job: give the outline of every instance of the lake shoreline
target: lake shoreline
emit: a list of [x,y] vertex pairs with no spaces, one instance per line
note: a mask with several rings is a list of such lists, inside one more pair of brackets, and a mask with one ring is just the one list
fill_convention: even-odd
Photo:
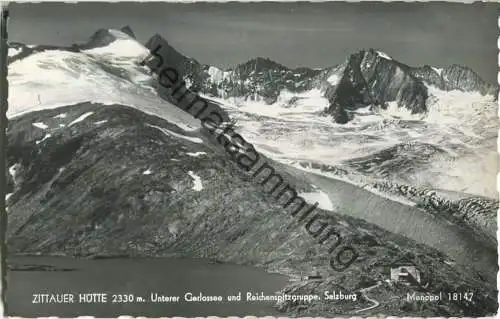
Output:
[[[236,265],[212,263],[206,260],[198,259],[154,258],[113,258],[97,259],[67,258],[59,256],[13,256],[7,257],[9,265],[25,265],[33,269],[10,269],[7,275],[8,285],[7,296],[10,314],[18,316],[73,316],[85,314],[101,317],[114,317],[122,314],[155,316],[197,316],[210,314],[219,316],[260,314],[259,315],[280,315],[274,303],[262,303],[231,302],[226,299],[230,296],[234,296],[240,293],[244,295],[247,291],[261,291],[267,294],[274,294],[282,290],[291,280],[285,275],[267,273],[264,268]],[[186,294],[199,295],[221,295],[223,299],[218,303],[190,302],[184,298]],[[107,302],[78,303],[79,296],[85,297],[93,294],[101,295]],[[170,303],[155,302],[149,297],[156,294],[158,296],[177,296],[178,302]],[[61,295],[72,296],[73,303],[56,303]],[[118,301],[124,296],[136,298],[131,302]],[[46,303],[32,303],[35,296]],[[49,302],[54,295],[54,303]]]

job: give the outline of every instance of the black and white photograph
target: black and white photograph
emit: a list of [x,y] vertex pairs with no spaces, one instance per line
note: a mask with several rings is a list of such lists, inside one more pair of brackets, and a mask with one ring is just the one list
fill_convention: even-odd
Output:
[[9,3],[4,5],[0,47],[9,53],[0,60],[8,75],[0,84],[0,104],[9,124],[0,124],[6,143],[0,142],[0,156],[5,156],[5,185],[0,184],[5,232],[2,296],[5,315],[20,317],[186,317],[388,317],[492,317],[498,312],[497,189],[499,3],[421,2],[192,2],[188,3],[138,2]]

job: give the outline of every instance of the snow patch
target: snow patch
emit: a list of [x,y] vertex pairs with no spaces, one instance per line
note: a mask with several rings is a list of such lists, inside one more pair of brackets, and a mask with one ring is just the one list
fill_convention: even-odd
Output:
[[211,66],[210,66],[208,70],[208,73],[210,77],[210,81],[213,83],[217,83],[216,84],[221,82],[225,79],[229,79],[231,76],[231,72],[221,70],[221,69]]
[[84,120],[85,119],[89,116],[93,114],[95,112],[87,112],[83,114],[79,117],[70,123],[68,124],[68,128],[69,127]]
[[15,164],[11,166],[10,166],[8,170],[10,175],[13,177],[11,178],[15,178],[15,175],[18,168],[19,165],[20,167],[20,164]]
[[205,155],[208,153],[204,152],[197,152],[193,153],[191,152],[187,152],[186,155],[194,157],[199,157],[201,155]]
[[186,76],[186,77],[183,78],[185,84],[184,85],[187,89],[191,88],[192,84],[192,82],[190,78]]
[[191,171],[189,171],[188,174],[191,178],[193,178],[194,185],[193,185],[192,189],[196,191],[201,191],[203,188],[202,184],[201,179],[198,175],[195,174]]
[[322,191],[321,190],[317,192],[302,193],[298,195],[302,196],[308,203],[313,204],[318,203],[318,207],[325,210],[333,211],[334,207],[328,195]]
[[14,193],[9,193],[5,195],[5,201],[9,201],[8,200],[13,194]]
[[102,120],[100,121],[94,122],[94,124],[99,125],[103,124],[108,122],[108,120]]
[[183,130],[186,131],[190,132],[188,131],[195,131],[198,129],[194,127],[187,124],[180,123],[176,123],[174,124]]
[[383,58],[388,60],[392,60],[392,58],[390,56],[383,52],[379,51],[377,51],[378,56],[382,57]]
[[46,134],[42,139],[35,142],[37,145],[41,143],[51,137],[51,134]]
[[8,51],[8,57],[13,57],[17,55],[22,52],[22,49],[20,48],[9,48]]
[[147,124],[149,126],[157,129],[163,132],[164,134],[169,135],[187,140],[194,143],[202,144],[203,142],[203,140],[199,138],[195,137],[191,137],[179,134],[163,128],[158,126]]
[[148,175],[152,174],[152,171],[149,169],[145,170],[142,174],[144,175]]
[[61,118],[62,119],[67,117],[67,114],[66,113],[62,113],[53,117],[56,118]]
[[181,223],[180,220],[177,220],[172,223],[168,225],[168,230],[175,238],[178,234],[179,230],[180,227],[179,227]]
[[332,85],[334,85],[334,86],[338,84],[340,80],[340,77],[338,75],[334,74],[333,74],[328,77],[327,82],[328,82]]
[[48,127],[47,125],[42,122],[36,122],[31,124],[34,125],[32,126],[42,129],[47,129]]
[[142,61],[151,53],[148,49],[137,41],[125,33],[119,30],[109,29],[110,34],[117,39],[104,47],[98,47],[83,51],[88,55],[97,56],[101,58],[116,59],[133,59],[137,61]]
[[432,67],[432,68],[435,72],[439,74],[439,76],[442,76],[442,73],[443,69],[441,68]]

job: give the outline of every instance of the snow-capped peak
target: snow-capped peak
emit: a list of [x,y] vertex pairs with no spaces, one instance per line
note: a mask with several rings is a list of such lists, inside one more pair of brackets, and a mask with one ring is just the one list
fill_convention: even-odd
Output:
[[101,58],[111,58],[140,60],[141,61],[148,56],[150,52],[146,47],[130,36],[122,31],[113,29],[108,29],[109,34],[115,38],[115,40],[105,46],[89,49],[84,51],[87,55],[97,56]]
[[442,76],[442,73],[443,69],[441,68],[432,67],[432,68],[435,72],[439,74],[439,76]]
[[332,85],[337,85],[339,83],[340,79],[339,75],[334,73],[333,73],[327,78],[327,82],[328,82]]
[[137,108],[146,113],[161,117],[181,127],[199,128],[200,124],[198,120],[159,97],[156,91],[151,85],[154,80],[145,67],[138,64],[149,54],[149,50],[135,39],[124,32],[114,29],[98,31],[89,44],[81,46],[86,49],[76,52],[62,48],[52,48],[33,53],[21,59],[16,60],[9,64],[9,82],[10,88],[8,117],[18,116],[24,113],[45,109],[50,109],[85,102],[101,103],[106,105],[119,104]]
[[210,66],[208,70],[208,74],[212,83],[217,83],[222,81],[225,79],[230,77],[231,73],[232,72],[224,71],[214,66]]
[[388,60],[392,60],[392,58],[387,54],[383,52],[379,51],[377,51],[378,56],[382,57],[383,58]]

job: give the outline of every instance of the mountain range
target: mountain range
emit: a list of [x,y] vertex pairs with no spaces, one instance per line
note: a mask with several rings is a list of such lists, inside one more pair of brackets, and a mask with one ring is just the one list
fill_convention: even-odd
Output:
[[[345,272],[335,272],[328,265],[328,253],[269,196],[261,185],[240,169],[220,145],[190,116],[159,91],[157,80],[140,62],[148,56],[149,50],[135,40],[132,30],[127,27],[120,30],[98,30],[87,43],[63,47],[9,43],[9,65],[8,192],[7,198],[9,219],[7,244],[12,254],[55,255],[90,258],[103,256],[207,258],[223,262],[257,266],[296,278],[282,291],[301,294],[318,293],[340,286],[359,295],[359,303],[284,303],[278,307],[287,316],[330,316],[352,314],[361,309],[368,309],[363,315],[387,314],[405,316],[485,316],[497,311],[495,213],[498,202],[488,197],[452,191],[440,193],[428,186],[403,187],[401,181],[411,181],[411,175],[441,158],[450,158],[449,146],[425,145],[424,130],[435,136],[433,123],[422,121],[395,121],[396,129],[386,126],[373,135],[371,122],[364,122],[364,108],[374,112],[396,106],[418,115],[433,111],[429,87],[451,94],[474,92],[482,96],[495,93],[497,88],[484,82],[470,69],[458,65],[436,70],[431,67],[411,68],[372,48],[351,54],[343,64],[320,70],[304,68],[290,69],[268,59],[257,58],[227,70],[201,64],[170,47],[167,61],[181,73],[189,88],[207,98],[241,123],[248,139],[304,198],[321,199],[318,211],[323,219],[339,225],[343,239],[354,246],[361,257]],[[339,165],[327,165],[329,153],[313,153],[309,146],[313,138],[300,141],[305,154],[315,158],[287,163],[278,156],[303,156],[301,149],[281,148],[280,133],[289,141],[296,135],[318,134],[320,142],[335,141],[335,134],[341,134],[343,143],[375,141],[385,151],[374,151],[371,145],[364,156],[360,153]],[[393,261],[404,258],[419,268],[428,283],[426,287],[399,285],[388,280]],[[437,293],[441,291],[475,291],[474,302],[411,303],[395,296],[416,292]],[[417,145],[387,147],[382,138],[393,133],[417,134]],[[268,111],[274,109],[290,111],[273,116],[260,114],[249,105],[240,109],[227,106],[230,101],[258,102]],[[301,109],[307,92],[319,92],[325,104],[314,105],[310,114]],[[366,188],[346,179],[373,176],[376,180]],[[320,271],[322,278],[318,281],[306,281],[300,275]],[[377,306],[362,292],[373,285]],[[471,145],[482,139],[472,132],[465,139]],[[318,172],[333,172],[346,180],[331,178]],[[254,130],[256,123],[261,123],[269,136]],[[388,193],[406,198],[410,203],[391,198]],[[324,143],[322,150],[336,149]]]
[[[465,92],[477,92],[498,96],[498,85],[485,82],[476,72],[467,67],[456,64],[440,68],[430,66],[412,67],[392,59],[388,54],[371,48],[358,51],[349,55],[343,63],[323,69],[314,69],[303,67],[292,69],[266,58],[258,57],[225,70],[209,65],[203,64],[194,59],[184,55],[171,46],[167,46],[169,65],[175,68],[182,76],[191,90],[219,98],[240,98],[244,100],[259,101],[271,105],[276,102],[282,91],[299,94],[314,89],[320,90],[329,103],[323,114],[332,115],[335,122],[345,123],[352,119],[352,110],[366,107],[387,109],[391,103],[398,108],[408,109],[412,114],[428,112],[429,98],[428,85],[447,91],[457,90]],[[103,46],[114,40],[107,30],[101,29],[95,33],[87,43],[66,47],[61,49],[77,52],[87,48]],[[13,60],[22,58],[34,52],[58,48],[54,46],[35,46],[31,48],[19,43],[11,43],[11,47],[22,49],[22,53],[13,58]],[[131,28],[127,26],[121,29],[132,38],[136,38]],[[157,35],[148,40],[154,43]],[[292,105],[297,100],[291,100]]]
[[[442,90],[478,91],[482,94],[498,95],[498,87],[485,82],[470,68],[456,64],[442,68],[437,68],[426,65],[422,67],[411,67],[392,59],[389,55],[371,48],[359,51],[349,55],[343,63],[323,69],[312,69],[304,67],[291,69],[267,58],[257,57],[234,67],[223,70],[213,66],[203,64],[178,52],[174,47],[168,45],[168,60],[183,76],[192,90],[222,99],[233,98],[240,98],[244,100],[261,101],[267,104],[274,104],[283,90],[293,93],[301,93],[315,89],[320,90],[329,101],[329,105],[324,114],[332,115],[336,123],[347,123],[351,118],[350,111],[369,106],[386,109],[389,103],[395,103],[398,108],[405,108],[414,113],[423,113],[427,111],[429,94],[425,83]],[[149,40],[155,42],[155,36]]]

